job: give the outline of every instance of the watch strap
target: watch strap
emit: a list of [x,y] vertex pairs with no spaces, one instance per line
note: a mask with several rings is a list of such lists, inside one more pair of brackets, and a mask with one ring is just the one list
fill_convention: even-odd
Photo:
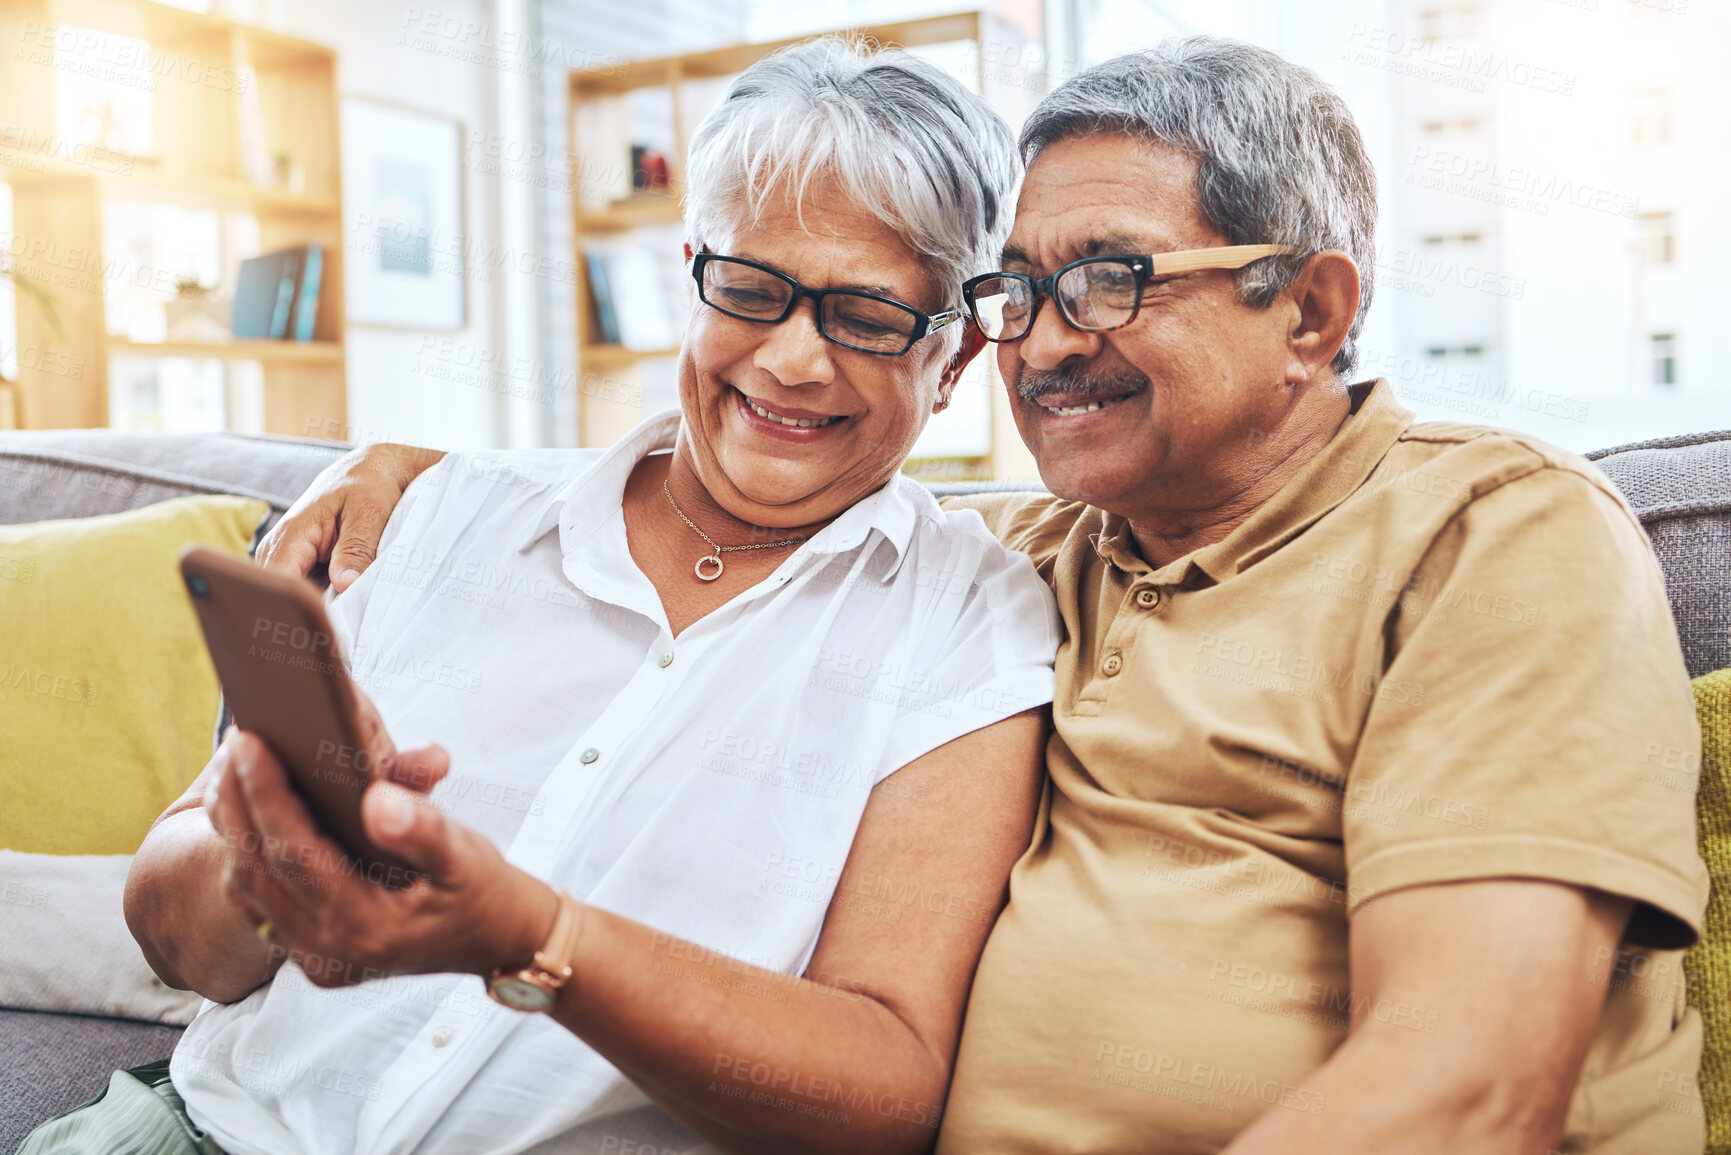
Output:
[[570,959],[578,938],[581,919],[577,901],[564,891],[554,890],[558,905],[554,922],[546,940],[525,969],[500,967],[491,972],[487,982],[488,993],[498,1001],[497,985],[504,979],[515,979],[532,985],[546,992],[552,1001],[546,1009],[550,1009],[573,973]]
[[572,974],[571,957],[577,940],[580,921],[577,901],[563,890],[555,890],[559,908],[545,944],[533,957],[533,969],[539,971],[555,984],[554,990],[562,987]]

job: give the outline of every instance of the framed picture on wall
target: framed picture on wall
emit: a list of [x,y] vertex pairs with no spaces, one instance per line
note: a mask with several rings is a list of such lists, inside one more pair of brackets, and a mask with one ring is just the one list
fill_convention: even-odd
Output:
[[462,128],[457,120],[368,99],[345,98],[341,112],[348,321],[354,324],[434,330],[457,330],[465,325],[465,282]]

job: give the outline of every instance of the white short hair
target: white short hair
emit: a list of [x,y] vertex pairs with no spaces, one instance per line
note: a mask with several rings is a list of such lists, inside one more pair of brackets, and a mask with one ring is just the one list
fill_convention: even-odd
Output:
[[982,100],[933,63],[901,50],[873,50],[859,41],[830,36],[789,47],[761,60],[735,79],[721,103],[702,121],[691,142],[685,199],[686,236],[694,251],[744,222],[759,219],[772,192],[790,186],[798,200],[814,178],[833,178],[847,195],[894,230],[921,257],[943,293],[944,308],[962,308],[960,285],[968,277],[995,267],[1010,227],[1020,167],[1011,130]]

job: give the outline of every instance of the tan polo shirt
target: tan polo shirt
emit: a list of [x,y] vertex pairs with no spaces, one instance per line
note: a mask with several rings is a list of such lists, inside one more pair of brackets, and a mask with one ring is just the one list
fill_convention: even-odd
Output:
[[[1591,962],[1613,987],[1568,1119],[1565,1152],[1699,1155],[1705,1130],[1696,1086],[1700,1018],[1683,1004],[1680,951],[1700,929],[1709,879],[1695,851],[1693,808],[1700,735],[1659,569],[1636,518],[1611,485],[1584,460],[1520,435],[1454,424],[1416,424],[1381,382],[1355,388],[1356,411],[1328,447],[1228,538],[1155,570],[1141,560],[1123,520],[1078,503],[1008,496],[968,499],[1009,546],[1028,552],[1054,586],[1067,635],[1058,655],[1049,801],[975,978],[939,1155],[1017,1152],[1215,1152],[1265,1110],[1326,1112],[1324,1098],[1300,1084],[1342,1041],[1356,1000],[1348,974],[1348,922],[1356,908],[1393,889],[1453,880],[1519,876],[1593,887],[1639,900],[1623,952]],[[1439,1012],[1422,1006],[1378,1005],[1366,1013],[1421,1035],[1438,1031]]]

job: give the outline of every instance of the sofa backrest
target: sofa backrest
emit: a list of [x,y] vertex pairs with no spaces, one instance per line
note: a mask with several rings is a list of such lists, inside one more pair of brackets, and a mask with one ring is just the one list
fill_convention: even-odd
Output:
[[1731,430],[1649,441],[1588,454],[1625,495],[1645,526],[1665,574],[1669,598],[1691,677],[1731,666]]
[[[0,524],[116,512],[179,496],[226,492],[258,497],[271,504],[273,522],[322,468],[349,447],[330,442],[224,433],[160,434],[91,430],[0,433]],[[1665,573],[1669,597],[1691,676],[1731,666],[1731,431],[1658,440],[1605,450],[1589,455],[1625,494],[1646,527]],[[935,485],[938,494],[1003,490],[1044,492],[1036,481]]]
[[323,467],[346,451],[346,446],[328,442],[224,433],[184,434],[135,433],[101,430],[59,430],[0,433],[0,525],[119,512],[168,499],[202,494],[230,493],[259,498],[272,505],[272,524]]

